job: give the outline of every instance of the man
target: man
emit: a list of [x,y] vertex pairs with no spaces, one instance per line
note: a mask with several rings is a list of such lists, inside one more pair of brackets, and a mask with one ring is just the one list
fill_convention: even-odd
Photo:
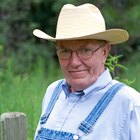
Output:
[[54,38],[37,29],[34,30],[33,34],[40,38],[55,41],[57,45],[56,50],[62,71],[63,71],[65,79],[56,81],[49,86],[44,97],[42,107],[42,112],[35,136],[35,140],[140,140],[140,94],[132,88],[125,85],[116,80],[113,80],[108,69],[104,66],[112,44],[116,44],[124,42],[128,39],[128,32],[122,29],[112,29],[106,30],[104,18],[97,7],[91,4],[84,4],[79,6],[75,6],[70,4],[65,4],[62,9],[59,16],[57,26],[56,37]]

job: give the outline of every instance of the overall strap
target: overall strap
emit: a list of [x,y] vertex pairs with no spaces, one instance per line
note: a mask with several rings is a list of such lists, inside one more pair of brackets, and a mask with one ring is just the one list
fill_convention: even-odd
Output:
[[79,129],[85,133],[86,133],[86,134],[91,132],[93,127],[98,119],[101,115],[105,109],[112,99],[119,89],[123,87],[125,85],[121,83],[118,83],[116,84],[109,89],[103,96],[96,105],[84,121],[82,121],[79,127]]
[[55,89],[50,100],[47,108],[45,114],[41,117],[40,124],[44,124],[47,120],[48,119],[51,112],[60,94],[62,90],[62,86],[61,86],[64,80],[61,80],[57,85],[55,88]]

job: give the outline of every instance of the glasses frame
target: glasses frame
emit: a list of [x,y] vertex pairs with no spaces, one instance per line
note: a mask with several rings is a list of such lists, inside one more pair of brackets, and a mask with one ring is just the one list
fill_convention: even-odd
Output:
[[[102,47],[105,45],[101,44],[100,44],[98,48],[94,50],[87,48],[87,49],[91,51],[91,55],[88,56],[88,55],[85,57],[80,57],[83,55],[80,55],[80,50],[81,50],[83,49],[74,50],[76,51],[69,49],[65,49],[59,48],[61,49],[57,48],[56,47],[56,51],[58,58],[68,60],[71,58],[73,52],[76,52],[76,55],[81,59],[90,59],[93,55],[95,53]],[[70,52],[69,54],[71,54],[66,57],[66,54],[65,57],[60,54],[60,52],[61,54],[63,50],[66,50]],[[79,51],[79,52],[78,53],[78,51]]]

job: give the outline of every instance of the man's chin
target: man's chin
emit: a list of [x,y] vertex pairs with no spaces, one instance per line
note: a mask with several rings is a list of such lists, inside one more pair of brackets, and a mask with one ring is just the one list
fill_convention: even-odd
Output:
[[70,80],[69,83],[70,84],[72,89],[75,91],[80,91],[87,88],[88,86],[87,81],[86,81],[83,79],[72,79],[74,80]]

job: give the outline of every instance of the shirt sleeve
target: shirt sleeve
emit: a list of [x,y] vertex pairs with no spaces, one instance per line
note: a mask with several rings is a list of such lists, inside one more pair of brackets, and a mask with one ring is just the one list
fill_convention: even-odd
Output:
[[135,106],[133,111],[131,112],[130,125],[130,140],[140,140],[140,106]]

